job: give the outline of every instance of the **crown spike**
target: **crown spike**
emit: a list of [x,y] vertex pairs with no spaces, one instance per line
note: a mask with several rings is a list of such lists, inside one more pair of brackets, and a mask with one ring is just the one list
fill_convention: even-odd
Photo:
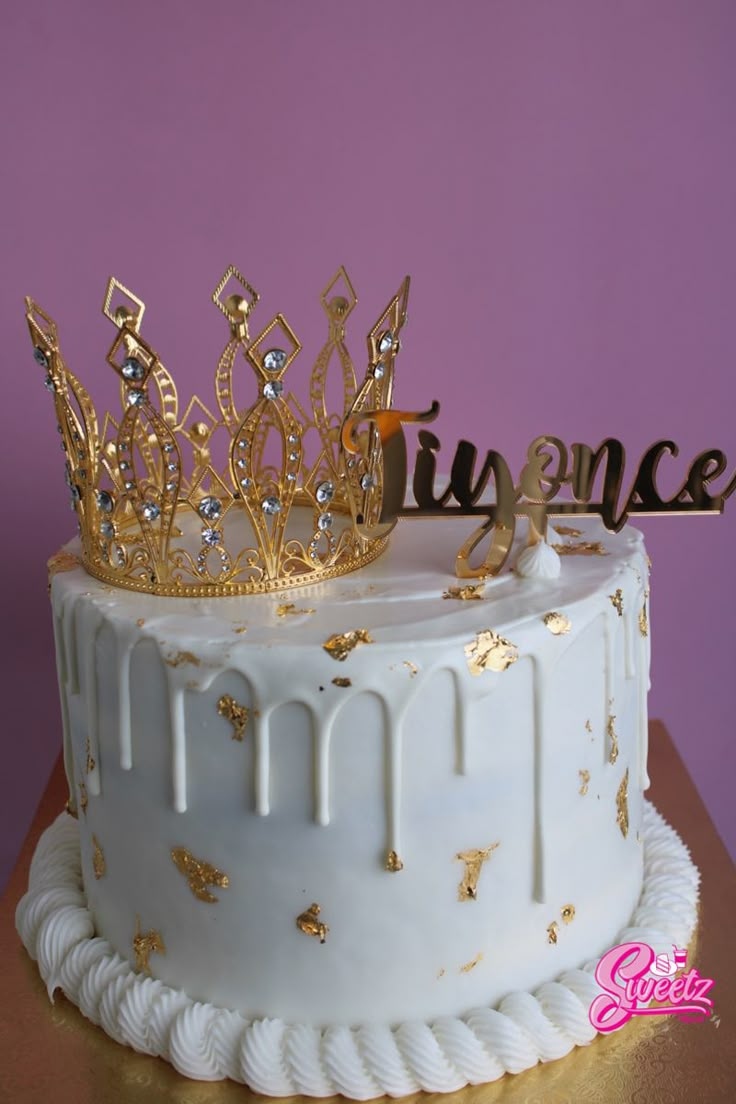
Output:
[[[349,416],[368,411],[389,409],[392,401],[395,361],[400,348],[400,334],[406,320],[409,280],[408,275],[374,324],[367,337],[369,364],[365,378],[355,397]],[[346,464],[348,496],[356,525],[369,528],[377,526],[381,511],[381,492],[384,476],[380,439],[374,423],[370,421],[357,444],[357,452]]]
[[[357,303],[357,296],[345,269],[342,265],[321,294],[321,301],[328,318],[328,337],[315,362],[310,381],[310,399],[314,423],[318,431],[322,445],[322,457],[326,466],[324,478],[339,480],[339,426],[351,409],[356,389],[356,378],[352,360],[345,342],[345,322]],[[343,398],[341,413],[329,415],[326,398],[328,373],[333,354],[337,356],[342,374]],[[346,293],[330,295],[335,288]]]
[[[336,323],[338,327],[344,326],[346,320],[357,304],[358,298],[345,267],[341,265],[321,293],[320,300],[325,311],[331,323]],[[334,295],[330,294],[334,291]]]
[[230,265],[226,270],[212,295],[213,302],[230,322],[234,335],[246,342],[249,340],[248,329],[248,317],[260,298],[259,294],[249,283],[242,274],[234,265]]
[[98,466],[98,431],[96,414],[88,393],[66,366],[59,349],[57,324],[35,301],[26,297],[26,317],[36,362],[45,372],[44,385],[53,396],[58,429],[65,458],[65,478],[71,494],[71,506],[76,512],[84,555],[91,553],[89,520],[94,514],[94,500]]
[[145,305],[142,300],[115,278],[111,277],[108,282],[103,303],[103,314],[118,328],[125,326],[132,328],[136,333],[140,332],[141,323],[145,310]]

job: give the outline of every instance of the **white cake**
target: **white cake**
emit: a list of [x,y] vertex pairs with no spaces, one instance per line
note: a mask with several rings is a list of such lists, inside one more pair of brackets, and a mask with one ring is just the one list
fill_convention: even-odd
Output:
[[[79,566],[54,574],[51,587],[72,817],[64,813],[42,841],[18,916],[19,929],[49,988],[62,990],[118,1041],[167,1058],[192,1078],[232,1077],[263,1093],[368,1096],[457,1089],[558,1056],[595,1035],[586,1013],[597,986],[587,965],[632,930],[664,951],[689,938],[694,924],[697,875],[679,841],[647,804],[648,568],[641,535],[629,526],[616,536],[591,520],[578,523],[582,536],[550,534],[550,539],[592,554],[562,555],[560,578],[524,578],[508,571],[468,598],[450,573],[458,532],[445,522],[403,522],[381,559],[355,574],[289,593],[217,599],[169,599],[115,589],[95,581]],[[663,879],[642,886],[648,851]]]
[[[648,567],[640,533],[628,528],[613,536],[597,520],[543,534],[543,507],[562,486],[567,450],[553,437],[532,443],[518,491],[498,457],[496,527],[481,570],[501,570],[515,511],[530,517],[529,544],[517,539],[509,570],[482,584],[459,580],[480,537],[446,519],[401,524],[384,544],[404,498],[407,460],[401,425],[431,423],[439,411],[397,412],[390,406],[410,283],[406,278],[368,333],[368,364],[360,382],[345,343],[345,324],[358,299],[343,267],[321,293],[328,333],[309,375],[306,407],[282,380],[302,346],[281,313],[251,338],[249,326],[259,295],[232,265],[212,293],[228,329],[213,381],[217,415],[196,397],[180,408],[175,381],[141,331],[144,301],[112,278],[102,309],[116,331],[106,362],[119,379],[121,412],[98,417],[91,399],[62,357],[56,322],[30,298],[26,316],[36,361],[53,402],[80,539],[53,560],[51,589],[70,803],[39,843],[16,924],[52,996],[58,988],[117,1041],[170,1060],[181,1073],[200,1079],[233,1078],[264,1094],[369,1097],[458,1089],[556,1058],[596,1035],[588,1011],[599,990],[592,972],[600,954],[626,939],[645,940],[660,954],[687,941],[694,925],[698,875],[680,841],[647,803]],[[456,455],[449,492],[462,512],[476,506],[491,472],[487,464],[473,484],[471,445]],[[417,460],[417,504],[432,506],[432,435]]]

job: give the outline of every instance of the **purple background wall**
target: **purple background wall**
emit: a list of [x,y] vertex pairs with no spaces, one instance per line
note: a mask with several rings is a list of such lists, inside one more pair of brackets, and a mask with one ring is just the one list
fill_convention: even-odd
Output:
[[[5,593],[3,695],[6,755],[0,830],[1,874],[14,857],[60,744],[44,560],[71,532],[52,411],[31,356],[22,315],[22,294],[31,292],[61,324],[67,359],[97,392],[112,393],[104,358],[112,333],[99,312],[106,277],[114,272],[148,301],[146,333],[188,394],[194,386],[211,397],[213,366],[225,339],[222,318],[207,300],[225,265],[234,261],[262,292],[261,323],[282,308],[307,346],[302,368],[324,335],[317,295],[340,261],[346,263],[361,297],[352,343],[361,357],[364,332],[406,271],[414,276],[411,321],[399,367],[397,403],[418,409],[436,396],[444,405],[439,429],[448,449],[460,435],[501,450],[518,466],[529,439],[543,432],[596,443],[608,433],[622,437],[634,462],[651,439],[671,435],[681,444],[683,464],[702,447],[717,445],[736,456],[733,371],[736,360],[736,148],[736,6],[731,2],[510,3],[260,0],[107,4],[38,2],[4,7],[0,50],[2,225],[0,320],[4,360],[5,532],[3,559],[14,581]],[[733,683],[736,623],[733,585],[736,495],[724,517],[644,521],[653,563],[654,659],[651,713],[665,719],[724,838],[735,846]]]

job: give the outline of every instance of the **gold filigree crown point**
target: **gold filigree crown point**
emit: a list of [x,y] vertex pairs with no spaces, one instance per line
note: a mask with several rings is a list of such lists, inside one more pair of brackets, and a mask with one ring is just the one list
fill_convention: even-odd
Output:
[[[387,540],[380,522],[384,482],[382,451],[372,415],[390,408],[400,332],[406,320],[408,276],[367,335],[369,362],[360,385],[345,340],[345,324],[358,300],[345,268],[341,266],[319,297],[328,319],[328,334],[310,373],[308,402],[304,405],[284,385],[284,376],[303,347],[283,314],[278,313],[251,339],[248,322],[261,297],[234,265],[230,265],[211,296],[230,324],[229,338],[215,368],[215,402],[209,406],[195,395],[181,412],[175,381],[141,331],[145,302],[114,277],[108,280],[102,310],[117,332],[105,358],[120,380],[121,413],[104,415],[101,430],[91,398],[61,357],[56,324],[31,298],[26,298],[26,317],[36,360],[45,372],[44,382],[53,397],[66,465],[66,476],[79,526],[82,563],[90,574],[113,586],[169,596],[221,596],[262,592],[307,585],[358,569],[378,557]],[[334,394],[333,375],[343,391],[336,409],[327,409],[327,380]],[[364,416],[365,432],[342,433],[348,419],[353,426]]]

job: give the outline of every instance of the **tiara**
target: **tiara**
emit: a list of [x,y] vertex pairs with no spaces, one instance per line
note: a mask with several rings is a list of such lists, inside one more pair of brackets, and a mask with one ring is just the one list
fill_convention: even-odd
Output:
[[[28,297],[26,315],[35,356],[54,402],[66,465],[66,478],[79,528],[82,564],[91,575],[112,586],[167,596],[221,596],[260,593],[312,584],[359,569],[374,560],[387,545],[386,526],[379,525],[384,481],[382,449],[371,415],[391,407],[395,362],[405,319],[410,278],[406,278],[368,334],[368,367],[360,387],[345,340],[345,324],[358,299],[343,266],[320,294],[329,332],[309,377],[309,412],[283,382],[302,345],[280,312],[251,340],[248,322],[260,296],[235,267],[230,266],[211,297],[229,323],[229,337],[215,371],[216,414],[195,395],[181,413],[174,380],[151,345],[140,335],[145,303],[113,277],[108,283],[102,311],[117,329],[106,359],[119,378],[122,412],[118,418],[106,412],[101,428],[90,396],[62,359],[55,321]],[[342,427],[364,418],[367,427],[346,448]],[[327,383],[339,400],[328,410]]]

